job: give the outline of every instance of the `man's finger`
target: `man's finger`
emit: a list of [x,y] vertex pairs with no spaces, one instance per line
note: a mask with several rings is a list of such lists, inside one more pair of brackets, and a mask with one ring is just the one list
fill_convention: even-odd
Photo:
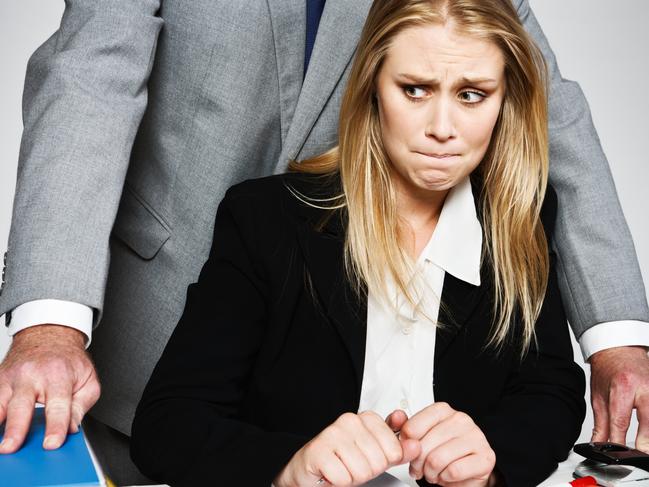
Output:
[[610,441],[616,443],[625,444],[626,440],[626,434],[630,424],[632,412],[634,404],[635,388],[629,386],[622,381],[619,385],[611,387],[609,395],[609,433]]
[[50,384],[45,392],[45,412],[46,422],[45,435],[43,443],[43,448],[47,450],[56,449],[60,447],[65,440],[69,427],[71,414],[72,390],[72,385],[63,381],[56,384]]
[[635,445],[636,449],[640,450],[646,453],[649,453],[649,395],[645,393],[643,394],[638,394],[636,398],[636,414],[638,422],[638,430]]
[[93,372],[84,385],[72,395],[71,412],[70,428],[72,432],[76,432],[84,417],[88,410],[96,403],[100,396],[100,385],[97,378],[97,375]]
[[591,441],[596,442],[603,442],[608,441],[609,435],[609,423],[608,406],[605,400],[593,393],[591,403],[594,415],[594,424]]
[[18,450],[22,445],[29,429],[35,405],[36,392],[30,387],[19,387],[9,402],[7,410],[7,417],[4,437],[2,443],[0,443],[0,454],[12,453]]
[[7,384],[0,384],[0,425],[5,421],[9,402],[12,396],[12,388]]

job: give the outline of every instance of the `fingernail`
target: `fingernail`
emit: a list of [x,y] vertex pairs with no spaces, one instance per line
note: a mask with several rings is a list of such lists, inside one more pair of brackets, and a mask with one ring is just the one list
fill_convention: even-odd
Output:
[[12,438],[5,438],[0,444],[0,449],[7,450],[11,449],[13,447],[14,441]]
[[43,448],[48,449],[54,449],[58,447],[59,445],[59,438],[55,435],[51,435],[47,437],[46,437],[43,443]]

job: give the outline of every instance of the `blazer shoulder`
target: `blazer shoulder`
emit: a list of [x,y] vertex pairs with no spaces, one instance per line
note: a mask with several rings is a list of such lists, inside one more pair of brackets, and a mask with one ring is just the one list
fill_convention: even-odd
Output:
[[320,198],[327,198],[339,193],[340,182],[337,174],[319,175],[293,172],[279,174],[265,177],[250,179],[234,185],[228,189],[222,202],[234,207],[247,206],[253,205],[255,209],[264,214],[273,214],[279,211],[309,216],[312,210],[308,208],[304,201],[312,198],[316,200]]

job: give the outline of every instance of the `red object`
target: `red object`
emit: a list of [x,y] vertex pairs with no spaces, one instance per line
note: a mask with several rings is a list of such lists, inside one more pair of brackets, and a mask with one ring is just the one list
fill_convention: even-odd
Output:
[[588,487],[597,486],[597,482],[595,478],[591,476],[587,476],[571,481],[570,484],[573,487]]

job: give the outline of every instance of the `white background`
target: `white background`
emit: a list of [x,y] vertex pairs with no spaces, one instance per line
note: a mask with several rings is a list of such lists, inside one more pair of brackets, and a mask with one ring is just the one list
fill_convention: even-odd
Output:
[[[557,56],[564,77],[578,81],[589,100],[594,120],[613,173],[622,205],[634,239],[645,282],[649,275],[649,200],[647,196],[649,176],[645,144],[649,138],[647,117],[649,113],[649,29],[649,0],[529,0]],[[8,236],[21,131],[21,98],[27,60],[33,51],[56,30],[63,8],[63,0],[0,0],[0,255],[4,253]],[[0,358],[5,354],[10,341],[0,328]],[[584,425],[582,438],[588,440],[593,423],[590,414]]]

